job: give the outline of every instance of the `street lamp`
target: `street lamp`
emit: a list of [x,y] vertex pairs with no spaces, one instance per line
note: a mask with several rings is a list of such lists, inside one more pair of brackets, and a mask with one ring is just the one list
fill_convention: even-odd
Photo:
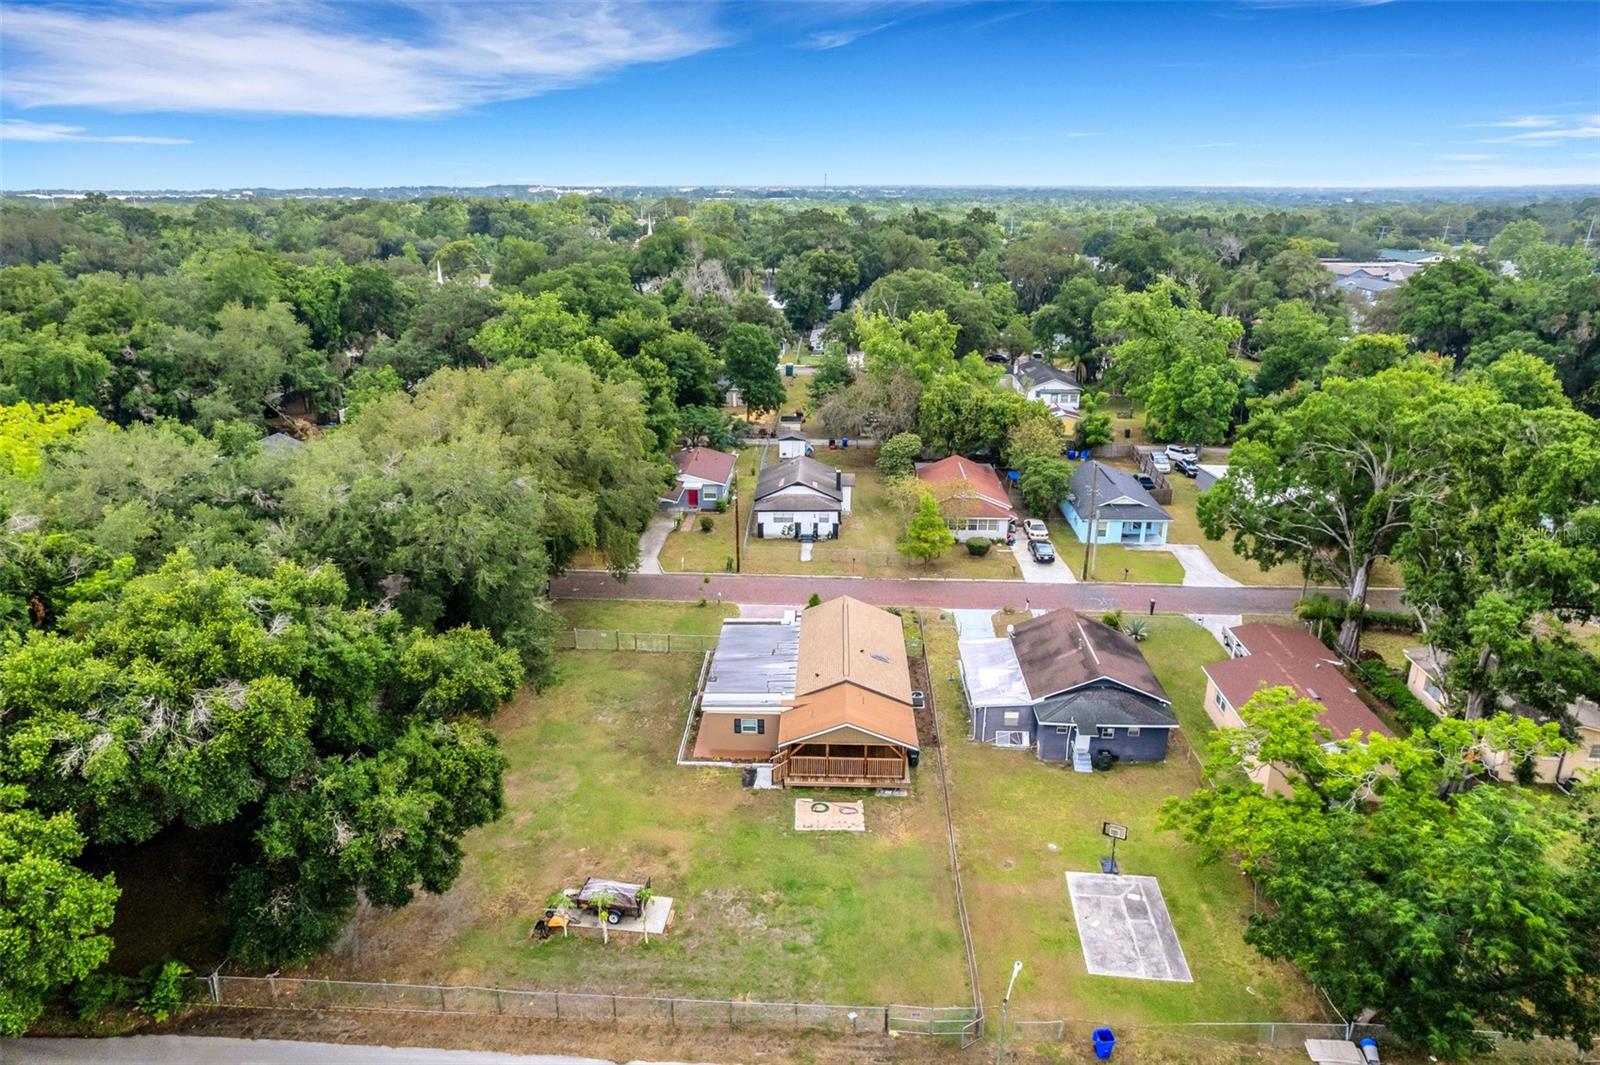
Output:
[[1023,968],[1022,960],[1015,960],[1006,992],[1002,1000],[1002,1008],[1001,1027],[997,1040],[997,1065],[1001,1065],[1004,1059],[1005,1042],[1009,1025],[1009,1002],[1015,983]]

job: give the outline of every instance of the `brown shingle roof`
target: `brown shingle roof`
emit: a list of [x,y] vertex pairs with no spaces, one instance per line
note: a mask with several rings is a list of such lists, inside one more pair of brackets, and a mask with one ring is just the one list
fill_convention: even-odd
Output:
[[734,469],[736,458],[733,454],[709,448],[697,447],[677,451],[672,454],[672,460],[681,474],[721,484],[726,484]]
[[840,597],[806,609],[801,618],[796,689],[797,696],[807,695],[846,681],[909,705],[911,686],[901,618],[849,597]]
[[1235,710],[1244,705],[1256,692],[1265,687],[1288,686],[1303,697],[1319,703],[1325,708],[1319,719],[1336,740],[1346,738],[1355,730],[1390,736],[1394,734],[1354,692],[1349,678],[1341,671],[1332,652],[1306,630],[1256,621],[1229,629],[1250,653],[1245,656],[1203,665],[1203,669]]
[[881,737],[890,742],[914,748],[919,746],[913,710],[909,705],[853,684],[840,684],[823,691],[797,698],[779,719],[778,742],[780,746],[815,738],[840,728],[851,727]]
[[931,484],[958,484],[971,493],[971,497],[940,501],[943,506],[948,506],[951,513],[959,512],[962,516],[977,517],[1012,517],[1013,513],[1007,493],[993,467],[954,454],[940,461],[918,465],[916,471],[918,479]]
[[1132,638],[1066,607],[1014,625],[1010,635],[1017,659],[1030,693],[1037,699],[1104,678],[1171,704],[1167,695]]

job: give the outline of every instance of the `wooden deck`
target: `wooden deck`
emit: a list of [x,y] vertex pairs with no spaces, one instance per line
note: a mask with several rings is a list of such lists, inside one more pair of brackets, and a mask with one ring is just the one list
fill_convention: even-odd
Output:
[[773,781],[788,786],[901,787],[910,785],[909,759],[904,748],[872,747],[869,754],[857,754],[861,747],[842,749],[810,744],[800,747],[806,754],[781,752],[774,759]]

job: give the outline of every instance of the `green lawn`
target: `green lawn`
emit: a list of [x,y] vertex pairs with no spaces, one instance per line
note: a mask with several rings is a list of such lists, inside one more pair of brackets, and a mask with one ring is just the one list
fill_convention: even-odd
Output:
[[[754,493],[763,445],[754,445],[741,448],[735,470],[734,490],[740,497],[740,511],[737,518],[731,501],[727,512],[688,513],[680,528],[669,535],[659,555],[660,564],[666,572],[723,572],[731,570],[735,554],[735,545],[743,524],[748,520],[748,504]],[[700,522],[702,516],[711,518],[712,532],[702,532]],[[776,461],[776,450],[769,454],[769,461]]]
[[[1121,766],[1108,773],[1083,774],[1039,762],[1027,753],[976,745],[962,738],[970,729],[956,672],[953,626],[945,619],[928,625],[928,645],[936,699],[950,749],[954,811],[961,851],[963,878],[986,1001],[998,1001],[1014,959],[1025,963],[1012,1005],[1015,1017],[1125,1023],[1320,1018],[1313,992],[1290,966],[1264,960],[1241,939],[1252,904],[1249,887],[1227,864],[1203,865],[1197,851],[1156,828],[1157,809],[1167,796],[1191,792],[1199,783],[1197,768],[1182,748],[1201,743],[1210,723],[1201,706],[1204,684],[1200,664],[1225,654],[1206,631],[1178,616],[1148,618],[1150,637],[1141,646],[1173,701],[1183,728],[1166,763],[1155,766]],[[1094,871],[1107,846],[1099,831],[1103,819],[1127,824],[1131,838],[1117,850],[1125,872],[1157,876],[1194,977],[1192,985],[1090,976],[1086,973],[1064,878],[1066,871]]]
[[553,605],[571,628],[611,630],[633,633],[666,633],[712,635],[719,633],[722,619],[738,616],[737,605],[712,602],[703,607],[682,603],[636,600],[560,600]]
[[[544,694],[523,693],[493,721],[509,761],[504,817],[467,835],[461,879],[444,897],[422,896],[401,911],[363,910],[339,946],[309,966],[316,976],[843,1003],[961,1004],[967,996],[932,750],[924,758],[911,798],[866,800],[869,829],[865,834],[796,833],[792,827],[794,793],[746,791],[734,770],[681,768],[673,764],[689,695],[701,664],[701,655],[567,652],[558,655],[556,681]],[[677,900],[670,934],[645,946],[631,937],[529,940],[528,933],[549,894],[588,875],[652,876],[657,892]]]
[[1409,668],[1409,663],[1402,652],[1407,648],[1417,646],[1422,643],[1421,637],[1415,634],[1364,630],[1361,636],[1361,645],[1364,650],[1370,650],[1379,654],[1390,668],[1404,672]]
[[[1093,552],[1093,568],[1089,578],[1094,581],[1181,584],[1184,574],[1183,566],[1172,554],[1163,551],[1137,550],[1118,544],[1097,544]],[[1077,573],[1082,574],[1082,544],[1073,541],[1077,548],[1065,560],[1073,564]]]
[[1002,544],[996,544],[985,557],[974,557],[960,543],[929,564],[908,560],[896,551],[896,543],[905,521],[891,505],[875,469],[877,447],[830,450],[824,447],[818,449],[814,458],[856,474],[851,513],[843,518],[840,538],[814,544],[812,562],[800,563],[798,542],[787,540],[760,540],[753,537],[746,544],[744,572],[801,574],[824,576],[840,575],[1006,579],[1020,579],[1020,572],[1011,551]]

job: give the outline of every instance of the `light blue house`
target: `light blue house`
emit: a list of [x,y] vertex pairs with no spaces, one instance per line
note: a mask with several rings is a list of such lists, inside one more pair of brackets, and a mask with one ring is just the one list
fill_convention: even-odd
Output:
[[1158,545],[1167,543],[1171,516],[1131,474],[1092,461],[1080,465],[1074,475],[1068,497],[1059,505],[1062,513],[1081,542],[1089,542],[1091,520],[1099,522],[1094,542],[1133,545]]

